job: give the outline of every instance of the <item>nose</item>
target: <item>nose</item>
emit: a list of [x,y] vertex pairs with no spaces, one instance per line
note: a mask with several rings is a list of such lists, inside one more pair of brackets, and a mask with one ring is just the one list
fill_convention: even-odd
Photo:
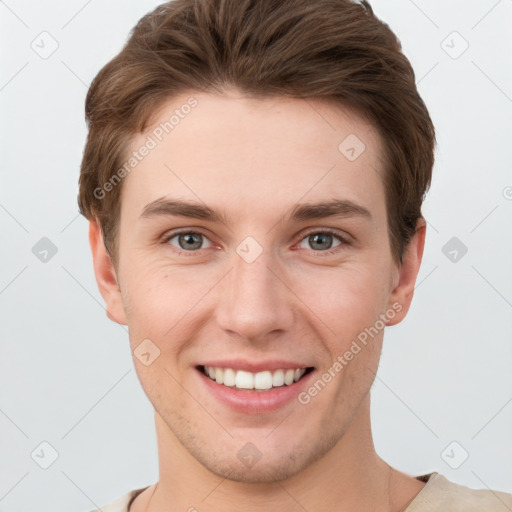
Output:
[[236,254],[233,259],[233,267],[216,291],[216,319],[219,327],[230,334],[254,342],[261,341],[273,334],[290,330],[294,323],[294,296],[282,272],[266,250],[259,257],[250,264]]

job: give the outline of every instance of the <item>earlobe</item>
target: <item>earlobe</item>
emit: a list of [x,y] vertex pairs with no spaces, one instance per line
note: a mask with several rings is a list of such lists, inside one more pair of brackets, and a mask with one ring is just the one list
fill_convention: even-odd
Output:
[[406,248],[402,263],[398,269],[398,283],[392,291],[389,300],[388,306],[397,312],[395,316],[387,321],[386,325],[391,326],[399,323],[406,315],[409,309],[413,297],[416,280],[420,267],[422,259],[425,241],[426,229],[426,221],[421,217],[418,221],[416,231]]
[[89,240],[92,253],[95,276],[99,290],[105,302],[107,315],[112,321],[126,326],[126,319],[120,290],[114,266],[104,244],[103,235],[98,221],[90,219],[89,224]]

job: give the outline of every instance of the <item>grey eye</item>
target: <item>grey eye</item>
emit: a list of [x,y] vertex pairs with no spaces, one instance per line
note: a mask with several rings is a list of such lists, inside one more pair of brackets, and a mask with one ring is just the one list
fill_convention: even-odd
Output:
[[[173,236],[169,239],[169,243],[183,250],[194,251],[203,248],[201,246],[205,240],[207,240],[205,236],[200,233],[192,232],[183,232],[177,234]],[[177,238],[178,246],[172,241]]]
[[[333,241],[338,237],[333,234],[326,232],[316,232],[318,233],[313,233],[305,237],[301,242],[302,245],[305,241],[309,244],[309,248],[322,251],[323,250],[327,250],[333,247]],[[341,244],[341,242],[334,246],[334,247]]]

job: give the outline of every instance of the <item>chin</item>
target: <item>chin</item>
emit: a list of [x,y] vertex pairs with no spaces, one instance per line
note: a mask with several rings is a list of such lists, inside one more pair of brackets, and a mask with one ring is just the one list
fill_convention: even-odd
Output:
[[[288,479],[296,475],[324,456],[337,442],[336,435],[331,438],[320,438],[311,442],[311,437],[308,438],[310,442],[309,446],[297,439],[295,444],[280,443],[274,444],[268,441],[260,440],[242,442],[238,441],[234,450],[227,446],[217,451],[214,447],[198,446],[194,444],[185,445],[186,448],[197,461],[210,472],[222,478],[237,482],[255,484],[259,483],[265,484]],[[260,450],[254,445],[262,446],[265,443],[265,447]]]
[[295,457],[284,456],[279,460],[270,460],[264,461],[263,457],[251,467],[247,467],[236,458],[232,458],[224,460],[198,460],[204,467],[214,474],[222,478],[241,483],[256,484],[258,483],[263,484],[273,483],[291,478],[305,468],[309,464],[305,461],[300,461],[295,459]]

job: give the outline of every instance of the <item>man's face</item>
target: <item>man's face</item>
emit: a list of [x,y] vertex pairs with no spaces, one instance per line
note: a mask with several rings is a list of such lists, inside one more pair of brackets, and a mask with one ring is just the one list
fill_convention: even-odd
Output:
[[[232,91],[223,96],[201,93],[174,97],[156,116],[147,132],[133,139],[132,151],[148,143],[148,134],[157,143],[123,181],[117,277],[121,291],[122,307],[108,311],[114,319],[129,326],[131,348],[138,377],[172,446],[182,446],[206,468],[223,477],[249,482],[266,481],[292,476],[323,456],[341,440],[366,398],[377,370],[383,335],[383,318],[397,318],[401,308],[392,292],[399,282],[399,270],[392,258],[388,235],[381,157],[383,145],[374,128],[352,112],[315,100],[285,99],[247,99]],[[167,135],[157,128],[192,96],[198,101]],[[219,218],[172,214],[176,205],[164,202],[177,201],[213,211]],[[358,206],[339,208],[336,216],[319,209],[298,209],[305,206],[338,201]],[[204,366],[212,368],[213,379],[204,373]],[[292,373],[299,381],[283,383]],[[260,387],[271,389],[246,389],[255,383]]]

